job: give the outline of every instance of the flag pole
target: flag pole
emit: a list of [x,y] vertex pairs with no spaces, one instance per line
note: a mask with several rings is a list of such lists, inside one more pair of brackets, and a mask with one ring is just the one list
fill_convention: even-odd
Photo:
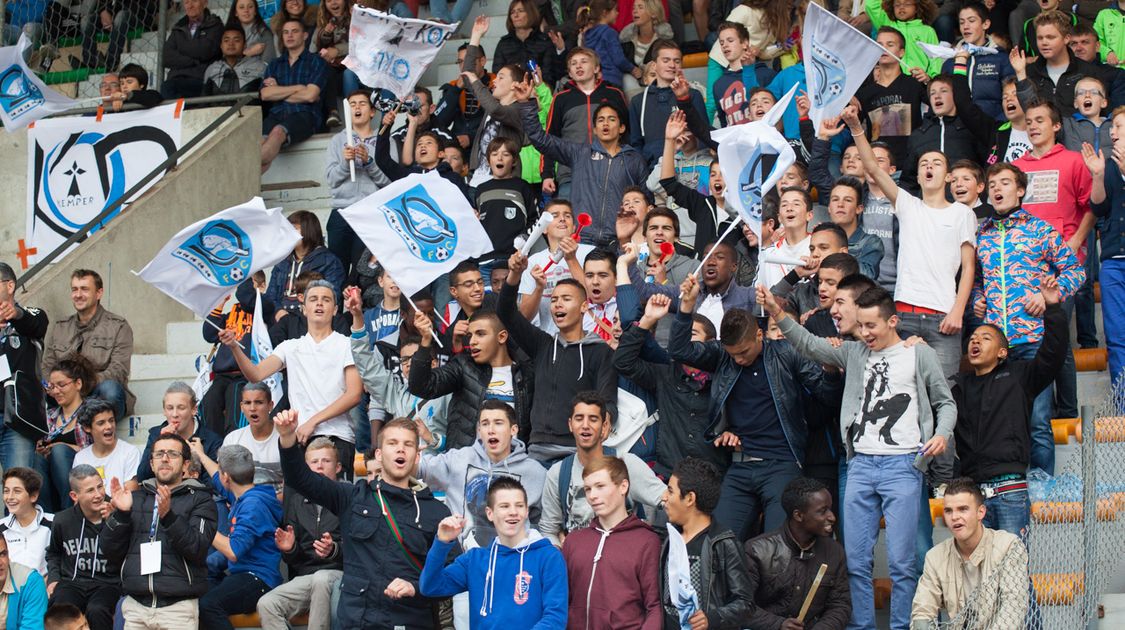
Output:
[[[343,102],[343,106],[346,128],[346,134],[347,140],[346,145],[354,150],[355,144],[353,134],[353,130],[352,113],[348,102],[345,98]],[[350,175],[350,181],[354,183],[356,181],[355,168],[355,162],[354,158],[349,161]]]
[[[724,241],[725,239],[742,220],[742,215],[737,215],[731,223],[718,239],[715,242],[716,244]],[[699,275],[706,262],[714,251],[714,246],[709,252],[707,252],[696,269],[691,275]]]
[[[220,327],[208,318],[204,318],[204,323],[214,328],[220,332],[224,331],[225,329]],[[249,352],[246,347],[242,345],[240,341],[236,340],[236,344],[245,352]]]
[[[405,292],[403,292],[402,295],[407,301],[411,305],[415,312],[421,312],[420,310],[410,296]],[[440,340],[440,339],[436,332],[431,328],[430,333],[433,338],[437,344],[439,348],[445,349],[444,347]],[[443,317],[442,319],[443,323],[444,321]]]

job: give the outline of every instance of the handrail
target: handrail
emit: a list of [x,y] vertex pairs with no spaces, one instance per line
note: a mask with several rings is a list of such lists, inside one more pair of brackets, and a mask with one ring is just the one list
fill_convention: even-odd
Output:
[[86,238],[92,230],[120,208],[126,201],[138,193],[159,174],[175,167],[179,159],[210,135],[222,124],[237,113],[252,100],[256,98],[257,94],[244,94],[234,104],[151,171],[143,177],[132,187],[90,221],[68,237],[65,241],[39,260],[18,279],[17,285],[27,291],[26,285],[33,278],[44,270],[70,246]]
[[[112,111],[101,105],[83,108],[71,109],[50,114],[43,118],[58,118],[62,117],[95,115],[101,110],[106,114],[143,110],[149,108],[135,103],[123,103],[122,109],[118,111]],[[252,100],[259,98],[259,92],[242,92],[233,94],[222,94],[187,98],[183,99],[185,107],[221,103],[235,102],[244,97],[248,97]],[[166,105],[175,102],[175,100],[166,100],[159,104]]]

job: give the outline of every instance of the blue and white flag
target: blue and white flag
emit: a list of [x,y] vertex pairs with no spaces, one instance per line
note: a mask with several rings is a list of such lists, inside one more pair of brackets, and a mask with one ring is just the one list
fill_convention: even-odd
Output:
[[[252,320],[250,358],[253,363],[257,364],[272,354],[274,350],[264,319],[261,292],[255,289],[255,309]],[[280,401],[284,395],[280,371],[262,381],[270,388],[272,401]],[[240,420],[240,427],[245,425],[244,415]]]
[[667,523],[668,539],[668,550],[667,569],[669,593],[671,602],[677,609],[681,630],[691,630],[690,619],[700,608],[697,594],[691,580],[690,563],[685,543],[681,534],[671,523]]
[[866,35],[819,5],[810,2],[805,17],[802,46],[804,56],[806,80],[810,102],[809,116],[816,130],[822,120],[838,116],[870,73],[886,50]]
[[[923,42],[916,42],[926,55],[932,58],[949,59],[953,59],[958,51],[947,43],[943,43],[936,45]],[[998,48],[987,46],[979,46],[967,43],[963,43],[959,48],[964,50],[971,55],[995,54],[999,52]]]
[[727,185],[724,194],[726,203],[735,208],[739,215],[760,239],[761,235],[762,200],[763,192],[772,188],[796,160],[795,152],[776,126],[792,100],[797,89],[796,85],[773,106],[761,120],[712,131],[711,136],[718,144],[718,159],[723,178]]
[[399,286],[405,296],[409,296],[425,288],[436,278],[451,271],[461,261],[487,253],[493,249],[491,241],[469,203],[457,187],[434,171],[423,174],[414,174],[397,181],[339,212]]
[[387,89],[400,99],[409,97],[422,75],[435,58],[446,40],[455,32],[458,24],[445,24],[417,19],[400,17],[356,5],[352,7],[348,52],[343,64],[355,72],[362,83],[375,90],[382,88]]
[[258,271],[277,264],[293,251],[301,236],[282,214],[280,208],[267,209],[259,196],[243,204],[229,208],[185,228],[175,235],[137,275],[182,304],[203,319],[242,283]]
[[16,45],[0,48],[0,119],[8,133],[14,132],[43,117],[74,108],[80,103],[47,87],[27,66],[24,60],[25,50],[31,46],[31,41],[22,33]]

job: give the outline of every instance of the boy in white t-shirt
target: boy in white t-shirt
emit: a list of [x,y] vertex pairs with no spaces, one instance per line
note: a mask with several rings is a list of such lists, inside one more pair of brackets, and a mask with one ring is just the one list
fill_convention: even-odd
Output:
[[[783,232],[783,238],[776,243],[763,248],[763,254],[774,251],[788,258],[798,259],[809,255],[811,237],[809,233],[808,224],[812,217],[812,202],[808,191],[799,187],[792,186],[781,189],[778,208],[778,220]],[[794,265],[760,262],[758,284],[773,287],[794,269]]]
[[945,190],[949,169],[947,157],[939,151],[924,152],[917,160],[918,182],[922,195],[921,200],[900,188],[886,172],[880,168],[855,112],[845,111],[843,118],[850,130],[865,168],[893,205],[899,224],[897,275],[894,297],[899,318],[898,332],[906,336],[919,336],[937,352],[944,373],[948,379],[958,372],[961,355],[961,331],[963,316],[972,290],[975,268],[976,219],[971,209],[960,203],[947,201]]
[[285,341],[275,348],[273,354],[255,365],[247,356],[230,329],[219,333],[219,340],[230,349],[240,369],[250,382],[259,382],[283,369],[287,369],[288,394],[291,407],[303,420],[295,433],[300,443],[306,443],[316,436],[326,436],[336,444],[344,470],[344,477],[350,480],[355,452],[355,434],[349,411],[360,403],[363,387],[358,371],[355,367],[348,338],[332,330],[332,318],[338,309],[335,288],[327,281],[317,280],[309,283],[305,290],[303,310],[308,322],[308,333],[299,338]]
[[[572,237],[576,229],[573,210],[569,201],[557,199],[550,202],[542,212],[552,214],[554,219],[545,231],[543,236],[548,245],[547,249],[531,254],[528,259],[530,273],[522,277],[519,289],[521,314],[533,324],[551,334],[559,331],[550,312],[550,297],[558,281],[569,278],[584,278],[584,272],[582,266],[586,256],[594,248],[590,245],[577,243]],[[556,255],[559,259],[547,268]]]
[[118,439],[116,431],[116,419],[114,407],[109,403],[100,399],[91,398],[86,400],[79,409],[77,422],[92,438],[91,444],[76,453],[72,466],[86,464],[94,467],[108,485],[112,479],[117,478],[127,491],[131,492],[139,487],[136,477],[141,458],[141,451],[131,444]]
[[280,472],[280,458],[277,441],[278,435],[275,429],[270,413],[273,406],[272,395],[268,385],[260,382],[247,384],[241,392],[240,409],[247,420],[247,426],[233,431],[226,435],[223,441],[223,446],[234,445],[241,445],[250,451],[256,467],[262,467]]

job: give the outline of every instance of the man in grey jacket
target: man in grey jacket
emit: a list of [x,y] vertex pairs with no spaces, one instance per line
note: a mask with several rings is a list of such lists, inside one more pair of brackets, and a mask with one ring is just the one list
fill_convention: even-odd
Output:
[[824,339],[817,338],[784,313],[774,296],[760,286],[756,297],[798,352],[817,362],[845,371],[845,386],[840,417],[841,434],[848,458],[846,487],[842,510],[849,529],[845,542],[853,611],[851,627],[874,627],[872,574],[873,551],[879,532],[879,516],[885,516],[889,571],[893,585],[891,599],[891,628],[909,628],[911,605],[917,584],[915,549],[924,472],[932,458],[945,452],[956,421],[957,408],[934,349],[921,344],[906,346],[896,331],[898,320],[892,296],[881,287],[867,290],[856,298],[856,315],[861,341],[846,341],[838,349]]

